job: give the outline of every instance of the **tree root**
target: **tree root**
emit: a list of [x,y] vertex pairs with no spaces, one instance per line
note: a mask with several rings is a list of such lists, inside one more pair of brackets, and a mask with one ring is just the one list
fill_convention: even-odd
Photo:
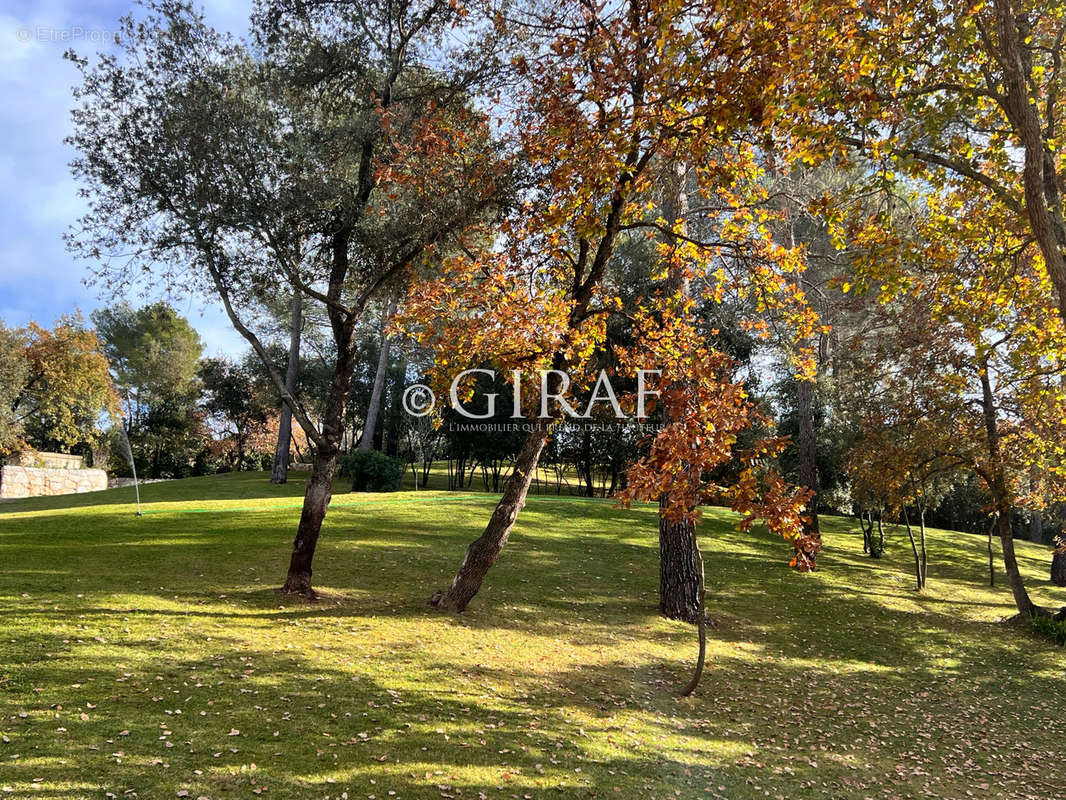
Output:
[[704,670],[706,654],[706,634],[707,622],[705,610],[705,597],[706,597],[703,560],[697,543],[693,537],[693,544],[697,561],[698,569],[699,587],[697,615],[698,637],[699,650],[695,672],[691,680],[681,692],[681,696],[686,697],[691,695],[699,685]]
[[706,649],[706,628],[707,622],[703,610],[702,598],[701,597],[700,612],[699,618],[697,622],[699,647],[697,663],[694,674],[688,685],[681,691],[681,696],[686,697],[691,695],[699,685],[705,665]]
[[276,588],[276,593],[285,597],[293,598],[297,598],[309,603],[317,602],[321,596],[310,586],[298,588],[289,588],[288,585]]

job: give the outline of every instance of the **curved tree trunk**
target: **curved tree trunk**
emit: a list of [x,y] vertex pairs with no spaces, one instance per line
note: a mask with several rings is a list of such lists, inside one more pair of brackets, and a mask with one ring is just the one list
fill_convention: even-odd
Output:
[[[286,389],[290,395],[295,395],[299,373],[300,349],[302,322],[302,293],[298,290],[294,290],[291,312],[290,327],[290,340],[285,381]],[[287,481],[292,425],[292,411],[288,404],[283,402],[280,410],[279,433],[270,480],[273,484],[283,484]]]
[[1009,510],[1000,513],[996,523],[1003,553],[1005,571],[1018,611],[1028,617],[1035,617],[1041,610],[1031,599],[1027,592],[1017,561],[1014,546],[1013,535],[1010,522],[1010,515]]
[[518,514],[523,506],[543,448],[549,437],[553,419],[538,419],[519,452],[514,469],[505,486],[503,494],[481,536],[469,545],[462,563],[449,589],[434,593],[429,600],[430,604],[441,609],[462,612],[479,590],[487,573],[496,561],[507,541]]
[[[329,309],[331,328],[337,351],[329,392],[322,415],[321,429],[305,494],[301,517],[293,546],[288,573],[281,591],[311,598],[315,596],[311,583],[313,558],[319,535],[332,495],[332,482],[345,426],[344,413],[351,386],[356,357],[353,341],[356,319],[352,314],[343,315],[334,309]],[[333,234],[333,271],[331,275],[330,292],[339,293],[340,276],[347,275],[349,231],[343,230]]]
[[[1052,152],[1044,134],[1045,123],[1031,97],[1023,51],[1027,34],[1018,23],[1023,19],[1016,4],[1008,0],[994,0],[998,51],[993,53],[1001,69],[1003,93],[1001,102],[1017,135],[1023,161],[1024,210],[1030,222],[1030,228],[1043,256],[1045,268],[1055,290],[1059,315],[1066,323],[1066,223],[1062,218],[1061,185]],[[1046,124],[1050,131],[1054,123],[1048,120]]]
[[920,592],[923,587],[922,578],[921,559],[912,528],[909,522],[909,517],[905,506],[902,511],[904,524],[912,547],[912,553],[914,558],[915,566],[916,589]]
[[305,494],[301,517],[294,543],[288,573],[282,591],[312,598],[316,595],[311,587],[312,562],[319,535],[332,495],[332,484],[344,428],[343,413],[349,392],[354,363],[354,352],[350,345],[353,322],[349,321],[344,326],[340,339],[344,346],[336,364],[322,423],[323,444],[316,449]]
[[704,670],[706,655],[706,637],[705,588],[702,557],[699,550],[698,542],[693,542],[699,571],[699,593],[697,613],[698,637],[698,653],[697,662],[692,679],[681,692],[681,696],[690,696],[699,685]]
[[1041,611],[1033,602],[1028,594],[1016,559],[1011,522],[1011,502],[1001,460],[995,404],[986,362],[980,374],[982,389],[982,407],[986,430],[986,442],[989,455],[990,489],[995,504],[997,533],[1000,539],[1005,572],[1018,610],[1022,615],[1031,618]]

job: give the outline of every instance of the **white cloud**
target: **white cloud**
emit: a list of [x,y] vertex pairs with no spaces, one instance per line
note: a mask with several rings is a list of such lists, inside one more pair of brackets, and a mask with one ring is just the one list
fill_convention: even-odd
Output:
[[[22,8],[8,6],[0,16],[0,316],[9,324],[21,325],[32,319],[47,324],[60,315],[79,308],[85,313],[110,301],[82,283],[89,273],[87,264],[75,262],[63,247],[62,234],[85,210],[67,166],[74,153],[62,142],[70,131],[71,87],[78,77],[75,68],[61,56],[68,47],[86,55],[113,47],[110,37],[122,15],[139,11],[131,0],[118,0],[106,6],[44,0]],[[196,301],[179,308],[201,332],[208,353],[244,351],[244,341],[233,331],[220,309]],[[244,34],[252,0],[217,0],[205,4],[208,21],[218,29]],[[129,297],[131,303],[139,304],[141,296]]]

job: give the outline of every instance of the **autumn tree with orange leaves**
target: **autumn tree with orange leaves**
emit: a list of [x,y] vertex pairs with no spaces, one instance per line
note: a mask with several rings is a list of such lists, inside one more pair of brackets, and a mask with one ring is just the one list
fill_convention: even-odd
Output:
[[1031,598],[1016,560],[1010,518],[1014,507],[1041,507],[1044,498],[1066,495],[1066,464],[1061,443],[1066,432],[1066,330],[1059,316],[1054,288],[1024,236],[1013,233],[1002,206],[965,192],[922,193],[916,190],[907,200],[906,209],[877,213],[861,221],[851,232],[863,254],[854,264],[851,291],[876,294],[884,323],[863,345],[881,366],[867,407],[882,418],[871,426],[877,430],[898,429],[907,445],[884,465],[898,477],[892,482],[900,507],[920,504],[923,482],[949,469],[968,469],[978,476],[987,495],[987,508],[1001,546],[1004,569],[1019,613],[1027,617],[1064,614],[1042,606]]
[[50,330],[32,322],[20,329],[7,329],[0,323],[0,364],[4,386],[4,407],[0,415],[0,454],[25,446],[66,451],[78,445],[95,444],[101,433],[100,422],[108,417],[117,418],[119,413],[118,399],[103,346],[96,332],[87,326],[79,315],[61,317]]
[[[808,106],[790,99],[798,81],[811,81],[810,64],[830,21],[838,34],[846,24],[848,4],[821,3],[798,12],[791,4],[772,2],[743,7],[733,3],[632,0],[616,8],[569,2],[528,21],[534,51],[518,60],[522,81],[511,126],[537,179],[537,190],[503,228],[500,239],[446,261],[440,280],[419,283],[405,301],[404,323],[437,352],[436,373],[441,385],[462,368],[490,363],[499,371],[545,372],[544,391],[566,397],[568,376],[580,387],[594,383],[586,367],[604,341],[607,316],[620,312],[620,302],[603,284],[609,261],[625,236],[661,239],[659,278],[682,270],[698,293],[715,298],[732,291],[750,297],[757,314],[747,323],[758,332],[768,310],[786,319],[801,339],[816,324],[791,276],[803,269],[803,250],[774,243],[768,224],[776,215],[761,178],[799,158],[821,158],[822,148],[809,146],[818,124]],[[663,402],[671,407],[671,421],[632,476],[630,497],[670,493],[665,515],[698,518],[700,504],[715,496],[750,515],[761,515],[790,540],[800,535],[797,520],[804,496],[775,479],[765,463],[773,445],[744,457],[751,462],[736,485],[721,487],[704,485],[704,467],[730,457],[736,434],[753,412],[730,379],[724,358],[694,342],[685,297],[667,289],[643,302],[632,366],[664,360]],[[502,497],[482,535],[471,544],[451,586],[431,598],[438,607],[460,611],[471,601],[505,544],[524,501],[540,455],[562,410],[555,404],[539,413],[527,407],[533,423]],[[675,164],[691,164],[694,201],[684,219],[665,219],[657,210],[652,189]],[[797,354],[796,370],[809,369],[808,360]]]
[[1066,87],[1062,53],[1066,30],[1066,9],[1061,4],[1019,0],[966,0],[951,5],[924,0],[900,4],[866,4],[849,46],[856,71],[843,86],[850,96],[862,96],[862,104],[842,104],[839,119],[849,120],[843,127],[851,144],[879,164],[888,183],[904,175],[979,196],[999,209],[997,216],[1018,235],[1023,235],[1037,270],[1051,281],[1057,312],[1066,322],[1066,222],[1062,200],[1066,184],[1062,127]]

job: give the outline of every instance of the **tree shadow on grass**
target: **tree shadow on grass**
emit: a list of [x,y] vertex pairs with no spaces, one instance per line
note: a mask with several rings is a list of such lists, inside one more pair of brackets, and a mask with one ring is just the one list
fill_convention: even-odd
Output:
[[[33,796],[70,798],[133,791],[142,797],[170,797],[177,790],[212,797],[269,786],[268,797],[295,798],[365,794],[413,798],[452,796],[474,797],[618,795],[624,797],[683,796],[755,797],[768,790],[801,797],[810,780],[820,787],[811,797],[869,797],[871,781],[913,796],[923,786],[949,796],[962,791],[1005,750],[1019,757],[999,787],[999,797],[1020,797],[1032,778],[1055,782],[1058,766],[1048,765],[1042,748],[1051,747],[1061,718],[1058,704],[1037,708],[1037,696],[1062,697],[1062,678],[1000,700],[1027,703],[1030,734],[1018,741],[1019,723],[988,702],[985,665],[963,665],[947,670],[926,662],[910,672],[867,669],[837,670],[837,658],[812,666],[779,655],[765,661],[718,655],[695,699],[680,702],[674,695],[686,673],[677,665],[652,658],[634,663],[613,661],[544,670],[459,663],[427,665],[403,649],[343,664],[292,653],[266,652],[249,639],[223,638],[192,658],[148,650],[151,640],[129,640],[130,658],[118,660],[83,652],[57,637],[44,637],[41,646],[62,658],[31,665],[30,684],[40,689],[17,706],[28,715],[5,714],[2,723],[22,757],[7,764],[1,783]],[[33,791],[33,779],[79,782],[80,788]],[[895,767],[920,753],[923,774],[898,773]],[[936,689],[951,701],[931,705],[922,695]],[[1026,666],[1014,653],[1004,669]],[[969,762],[955,777],[948,766]],[[990,659],[1009,655],[991,647]]]
[[[196,517],[187,528],[98,514],[90,531],[78,518],[44,517],[68,526],[0,546],[15,569],[0,575],[9,663],[21,663],[17,692],[0,692],[3,731],[15,734],[19,791],[43,768],[82,784],[58,798],[134,788],[143,797],[173,797],[174,774],[193,797],[268,785],[271,798],[397,792],[397,797],[440,797],[443,785],[466,796],[529,794],[574,797],[601,794],[651,798],[679,789],[690,796],[758,797],[771,788],[787,796],[825,797],[864,797],[895,781],[911,796],[923,795],[923,775],[898,776],[894,764],[923,769],[921,758],[933,758],[948,782],[951,764],[975,763],[941,794],[957,795],[975,773],[1003,771],[985,748],[992,735],[1025,769],[1002,778],[1005,798],[1042,757],[1045,780],[1056,780],[1046,756],[1062,740],[1062,652],[998,624],[940,611],[950,606],[901,592],[897,575],[829,542],[824,573],[801,577],[783,566],[786,545],[767,536],[714,529],[703,535],[714,616],[709,673],[691,705],[673,696],[688,676],[695,650],[692,627],[657,619],[654,514],[562,506],[568,516],[555,514],[556,501],[523,518],[510,545],[466,616],[445,617],[423,605],[426,594],[449,580],[467,542],[480,533],[486,504],[450,505],[444,519],[412,505],[383,514],[353,508],[330,514],[315,579],[336,596],[320,604],[295,604],[272,594],[286,563],[290,524],[263,514]],[[480,662],[478,653],[448,652],[429,640],[455,628],[455,643],[514,643],[523,649]],[[558,645],[590,663],[552,668],[536,649]],[[158,637],[121,633],[125,617],[161,630]],[[283,650],[302,625],[320,638],[298,640],[307,653]],[[634,656],[622,662],[610,655],[623,639]],[[965,581],[968,570],[945,568],[944,581]],[[914,608],[886,607],[884,598],[914,600]],[[104,777],[87,793],[87,775]]]
[[[470,796],[552,791],[553,796],[582,797],[618,786],[625,796],[644,796],[649,787],[664,795],[690,768],[654,747],[654,722],[644,753],[604,755],[599,743],[591,741],[572,711],[588,707],[583,692],[559,691],[533,695],[510,680],[491,687],[484,684],[484,675],[460,672],[460,686],[393,687],[356,666],[348,672],[294,655],[260,653],[246,646],[187,660],[154,654],[128,667],[83,654],[35,669],[30,681],[40,689],[4,727],[21,753],[0,781],[19,793],[32,791],[37,777],[46,785],[80,780],[80,788],[34,790],[34,797],[98,796],[107,790],[120,796],[131,789],[143,797],[173,796],[172,781],[193,796],[268,786],[272,797],[307,797],[309,792],[371,791],[375,785],[400,797],[440,797],[442,785]],[[424,669],[397,655],[376,666],[379,674],[403,675]],[[144,648],[144,640],[128,642],[130,647]],[[53,640],[44,646],[57,651],[60,642]]]

